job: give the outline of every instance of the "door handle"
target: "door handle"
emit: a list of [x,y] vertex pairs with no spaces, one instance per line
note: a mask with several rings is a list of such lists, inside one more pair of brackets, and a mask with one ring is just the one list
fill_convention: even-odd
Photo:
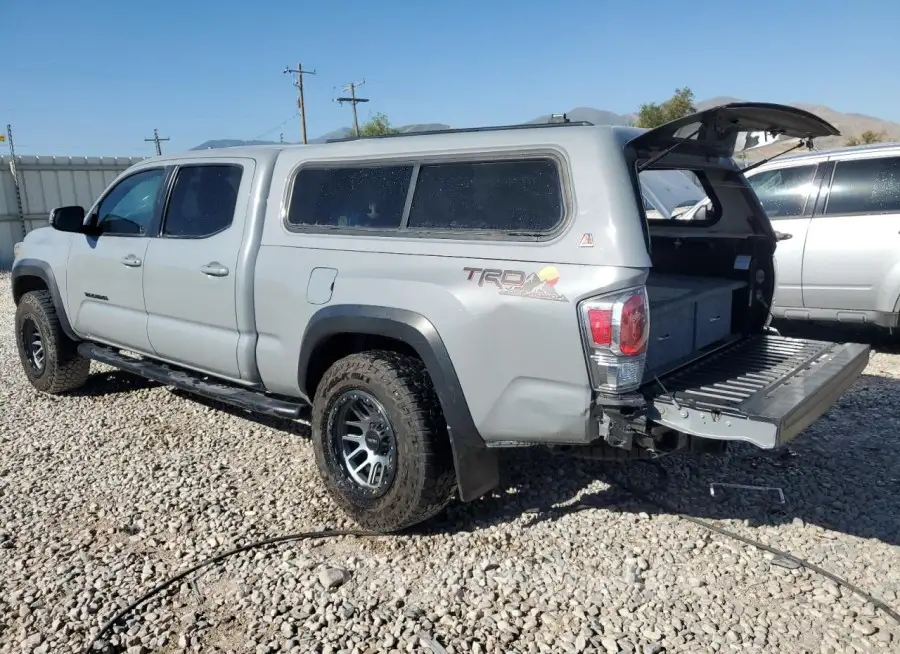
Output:
[[121,263],[126,266],[131,267],[141,267],[142,263],[141,259],[131,254],[126,256],[121,259]]
[[220,263],[214,261],[201,267],[201,272],[209,276],[222,277],[229,275],[229,269]]

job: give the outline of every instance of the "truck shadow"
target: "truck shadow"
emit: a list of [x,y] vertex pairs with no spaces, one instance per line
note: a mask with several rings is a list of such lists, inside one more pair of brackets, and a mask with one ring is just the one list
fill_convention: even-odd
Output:
[[121,393],[128,393],[140,390],[159,387],[159,383],[119,370],[113,370],[106,372],[96,372],[91,374],[86,384],[81,388],[67,393],[73,397],[99,397]]
[[247,420],[261,426],[284,432],[307,439],[311,436],[310,428],[303,418],[297,421],[257,414],[214,400],[177,389],[171,389],[173,394],[187,401],[198,403],[214,410]]
[[[779,525],[789,523],[818,526],[825,530],[900,545],[900,507],[895,499],[900,495],[900,413],[891,409],[900,405],[900,381],[864,374],[831,410],[787,447],[768,452],[743,444],[735,444],[723,455],[677,454],[658,460],[666,474],[665,487],[658,487],[658,471],[645,464],[588,461],[562,454],[548,456],[544,449],[503,451],[501,489],[471,504],[455,503],[439,518],[423,526],[423,531],[438,532],[468,530],[521,519],[527,527],[560,519],[572,512],[594,509],[638,513],[668,512],[629,493],[629,486],[661,500],[677,514],[699,518],[743,521],[746,526]],[[780,503],[777,491],[729,489],[717,489],[716,496],[710,494],[710,484],[715,482],[781,489],[785,503]],[[597,481],[606,482],[608,487],[596,491]]]

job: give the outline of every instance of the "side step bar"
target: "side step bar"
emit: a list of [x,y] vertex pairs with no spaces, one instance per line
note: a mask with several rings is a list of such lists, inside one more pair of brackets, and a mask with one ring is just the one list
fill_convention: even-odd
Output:
[[162,384],[253,412],[285,419],[298,419],[307,406],[304,402],[278,399],[258,391],[204,378],[194,373],[145,359],[136,359],[122,355],[114,349],[90,343],[81,343],[78,347],[78,353],[85,357]]

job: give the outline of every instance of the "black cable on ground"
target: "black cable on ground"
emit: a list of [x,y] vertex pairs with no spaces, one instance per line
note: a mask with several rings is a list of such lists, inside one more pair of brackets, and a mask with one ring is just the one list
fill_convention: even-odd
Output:
[[[691,522],[707,530],[764,550],[797,564],[821,575],[844,587],[880,609],[900,626],[900,614],[884,602],[845,579],[802,558],[694,517],[681,514],[676,507],[650,496],[649,492],[658,492],[668,487],[668,474],[664,467],[655,461],[636,461],[654,468],[658,476],[650,491],[643,491],[623,482],[616,480],[619,486],[637,499]],[[292,541],[330,538],[343,536],[372,537],[386,535],[381,533],[357,530],[324,530],[312,532],[303,532],[271,538],[246,544],[204,560],[153,587],[136,600],[116,613],[85,646],[81,654],[88,654],[96,643],[129,613],[150,599],[196,571],[229,557],[249,550]],[[598,508],[586,504],[583,508]]]
[[[635,488],[626,483],[618,482],[621,488],[625,490],[640,500],[686,520],[707,530],[764,550],[790,561],[819,574],[842,586],[880,609],[900,626],[900,613],[881,600],[875,597],[844,578],[804,559],[787,552],[695,517],[682,514],[677,508],[663,501],[653,498],[646,492]],[[667,486],[668,474],[664,467],[655,461],[640,462],[655,468],[659,478],[653,490],[659,490]]]
[[257,549],[271,545],[292,541],[330,538],[343,536],[368,537],[385,535],[375,532],[352,530],[324,530],[312,532],[303,532],[271,538],[246,544],[211,557],[189,568],[162,582],[145,593],[136,600],[115,614],[87,644],[81,654],[88,654],[102,637],[113,628],[115,624],[129,613],[150,599],[184,578],[202,568],[209,566],[231,556],[253,549]]

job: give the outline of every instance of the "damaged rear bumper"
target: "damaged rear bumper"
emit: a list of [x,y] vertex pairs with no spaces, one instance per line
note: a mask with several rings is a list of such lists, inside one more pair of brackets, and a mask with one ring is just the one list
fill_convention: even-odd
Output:
[[770,449],[789,442],[827,411],[861,374],[868,362],[871,348],[864,344],[848,343],[842,344],[791,338],[769,334],[760,334],[742,339],[644,386],[642,393],[647,401],[647,420],[685,434],[711,439],[749,442],[761,448]]

